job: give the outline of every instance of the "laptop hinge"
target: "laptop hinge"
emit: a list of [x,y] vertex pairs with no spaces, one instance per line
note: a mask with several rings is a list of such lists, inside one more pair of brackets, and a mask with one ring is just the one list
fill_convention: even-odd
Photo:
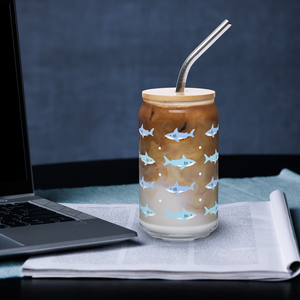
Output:
[[25,193],[27,194],[22,194],[14,195],[4,196],[0,197],[0,199],[8,200],[20,198],[26,197],[30,197],[35,196],[34,193]]

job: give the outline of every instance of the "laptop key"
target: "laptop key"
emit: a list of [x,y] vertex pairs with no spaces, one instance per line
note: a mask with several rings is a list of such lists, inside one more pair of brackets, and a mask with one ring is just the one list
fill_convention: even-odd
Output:
[[69,221],[73,221],[74,219],[65,215],[57,213],[56,212],[33,204],[26,202],[20,203],[8,204],[0,205],[0,228],[10,227],[27,226],[42,224],[53,223],[57,223]]

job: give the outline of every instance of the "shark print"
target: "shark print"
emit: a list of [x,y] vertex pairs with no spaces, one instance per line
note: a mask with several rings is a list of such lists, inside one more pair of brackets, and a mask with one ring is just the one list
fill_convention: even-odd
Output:
[[145,217],[151,216],[155,216],[156,215],[155,212],[150,209],[149,208],[147,203],[145,207],[140,204],[140,208],[145,215]]
[[182,158],[177,160],[170,160],[166,157],[164,155],[165,161],[164,165],[166,165],[170,164],[175,167],[180,167],[180,169],[185,169],[183,168],[188,167],[194,165],[196,162],[190,159],[188,159],[183,155],[182,154]]
[[211,182],[210,180],[210,184],[209,182],[205,187],[208,189],[212,189],[213,191],[216,186],[218,182],[218,179],[214,180],[214,176],[213,175]]
[[166,213],[165,217],[163,218],[172,217],[174,219],[178,219],[182,221],[180,222],[186,221],[184,220],[190,219],[196,216],[197,215],[191,212],[188,212],[183,208],[182,212],[176,213],[170,213],[166,210],[168,209],[164,209]]
[[140,181],[140,185],[142,186],[143,190],[150,188],[154,189],[153,184],[154,186],[155,181],[151,182],[153,183],[147,183],[144,179],[144,175]]
[[206,132],[205,135],[210,136],[214,138],[215,134],[217,134],[217,133],[219,129],[219,125],[215,128],[214,129],[214,125],[212,125],[211,129]]
[[205,212],[204,216],[206,216],[208,213],[216,215],[216,214],[218,210],[218,205],[215,200],[215,204],[212,208],[208,209],[207,207],[204,207],[206,212]]
[[149,131],[143,128],[143,123],[140,129],[139,127],[139,132],[144,139],[145,136],[149,136],[149,135],[153,136],[153,134],[154,128],[153,128]]
[[189,133],[184,133],[178,132],[178,131],[177,127],[174,131],[174,132],[164,135],[169,139],[174,140],[177,142],[178,142],[183,139],[185,139],[189,137],[194,137],[193,132],[194,134],[195,129],[194,129]]
[[177,194],[175,195],[180,195],[180,193],[183,193],[188,191],[189,190],[194,190],[194,188],[193,188],[195,184],[195,182],[191,184],[190,188],[189,186],[180,186],[179,187],[178,182],[176,182],[175,185],[172,186],[165,189],[169,192]]
[[212,156],[208,157],[205,153],[204,156],[205,156],[205,160],[204,164],[208,162],[208,161],[213,162],[216,164],[217,159],[218,160],[219,154],[216,149],[215,152]]
[[141,159],[144,163],[146,165],[150,164],[154,164],[155,162],[154,158],[153,160],[150,156],[149,157],[146,151],[145,154],[146,155],[141,155],[143,154],[139,153],[139,158],[141,158]]

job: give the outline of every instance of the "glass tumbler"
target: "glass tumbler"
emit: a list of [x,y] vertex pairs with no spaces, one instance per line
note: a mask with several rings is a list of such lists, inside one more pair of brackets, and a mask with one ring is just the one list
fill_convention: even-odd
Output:
[[139,111],[139,193],[140,225],[150,236],[167,240],[192,240],[206,236],[216,229],[218,224],[218,161],[219,157],[218,146],[219,125],[217,108],[214,101],[215,95],[214,90],[195,88],[185,88],[184,93],[176,93],[174,88],[159,88],[142,91],[143,102]]

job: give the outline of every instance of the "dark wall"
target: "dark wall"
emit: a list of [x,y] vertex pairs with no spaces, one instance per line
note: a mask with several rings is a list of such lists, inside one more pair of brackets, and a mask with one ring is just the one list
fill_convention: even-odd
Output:
[[216,101],[220,118],[220,154],[300,154],[300,101],[299,97],[300,49],[300,0],[209,0],[205,1],[193,0],[178,1],[174,0],[42,0],[16,0],[21,48],[32,158],[33,164],[100,159],[138,157],[138,111],[142,101],[141,90],[150,88],[175,86],[180,67],[187,56],[202,41],[226,18],[233,26],[191,67],[186,86],[208,88],[216,90]]

